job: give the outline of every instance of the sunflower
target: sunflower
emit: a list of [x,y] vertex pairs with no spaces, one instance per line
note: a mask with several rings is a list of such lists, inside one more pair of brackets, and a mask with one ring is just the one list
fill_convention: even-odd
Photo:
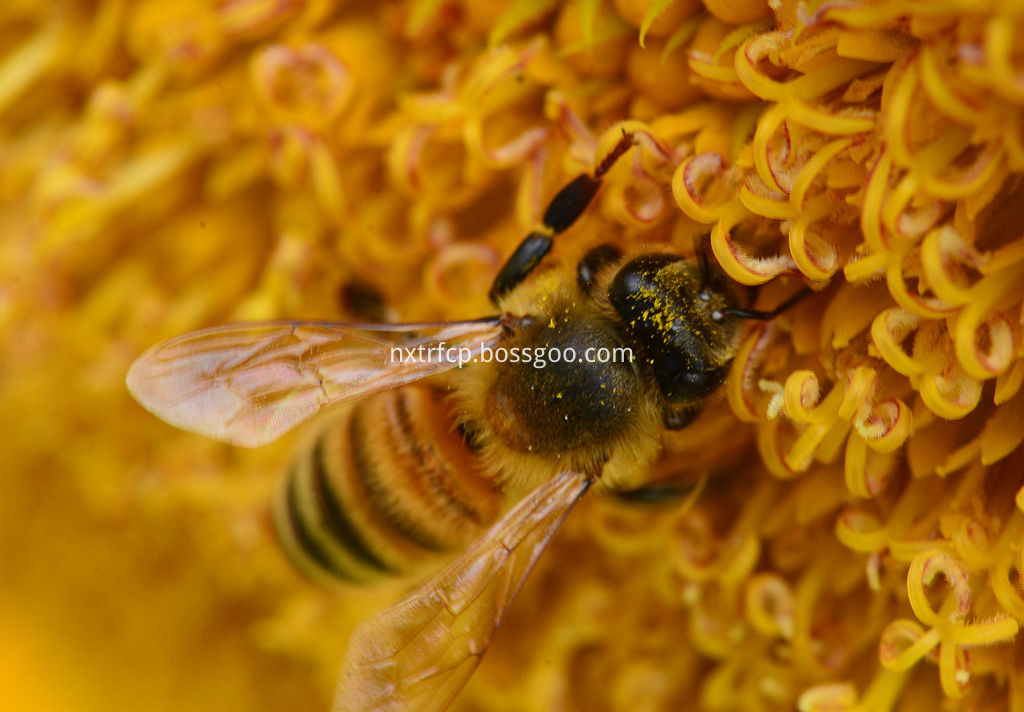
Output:
[[488,313],[487,287],[503,259],[538,221],[550,197],[627,130],[638,143],[610,172],[594,205],[558,242],[551,258],[566,261],[598,241],[660,244],[686,255],[703,234],[721,268],[765,305],[777,304],[800,281],[814,292],[776,320],[747,330],[723,391],[691,427],[664,436],[649,480],[703,482],[694,497],[639,506],[597,496],[582,504],[537,568],[484,661],[453,710],[823,710],[1024,709],[1024,392],[1024,50],[1024,5],[1016,0],[703,0],[391,0],[375,3],[322,0],[94,0],[0,7],[0,429],[6,436],[0,518],[0,684],[8,708],[23,710],[326,710],[350,630],[408,584],[328,593],[302,581],[290,568],[270,535],[265,510],[289,455],[289,443],[246,452],[173,430],[142,412],[124,390],[124,373],[140,351],[163,338],[211,324],[282,317],[357,321],[366,314],[405,321],[473,318]]

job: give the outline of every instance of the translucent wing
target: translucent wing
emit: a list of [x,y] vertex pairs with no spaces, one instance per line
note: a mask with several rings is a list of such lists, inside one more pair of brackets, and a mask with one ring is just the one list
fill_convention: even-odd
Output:
[[484,320],[433,324],[371,325],[305,322],[270,322],[217,327],[185,334],[151,348],[136,360],[127,374],[127,388],[145,408],[172,425],[238,445],[253,447],[272,441],[329,404],[354,400],[458,367],[458,348],[475,358],[483,348],[492,347],[502,338],[503,321],[497,317]]
[[456,696],[480,660],[510,604],[538,558],[576,501],[587,489],[592,479],[580,473],[564,472],[532,492],[431,581],[394,606],[359,625],[353,635],[334,704],[334,712],[422,712],[444,709]]

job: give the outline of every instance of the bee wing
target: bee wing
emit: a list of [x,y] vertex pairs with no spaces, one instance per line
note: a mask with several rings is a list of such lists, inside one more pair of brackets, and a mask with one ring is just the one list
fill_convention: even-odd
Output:
[[379,613],[358,626],[353,635],[335,699],[334,712],[423,712],[446,709],[466,682],[489,645],[505,613],[531,569],[569,511],[590,485],[592,479],[580,473],[566,471],[536,489],[433,579],[394,606]]
[[[440,357],[440,351],[425,359],[431,348],[469,348],[473,356],[502,339],[502,320],[496,317],[484,320],[427,324],[376,325],[306,322],[270,322],[217,327],[185,334],[150,348],[133,363],[125,379],[130,393],[148,410],[172,425],[238,445],[253,447],[270,442],[329,404],[351,401],[458,367],[458,361]],[[392,349],[402,349],[403,357],[392,361]]]

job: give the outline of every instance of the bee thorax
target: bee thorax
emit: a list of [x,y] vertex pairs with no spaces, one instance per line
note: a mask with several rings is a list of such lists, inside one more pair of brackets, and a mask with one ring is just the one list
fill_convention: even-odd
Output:
[[513,345],[530,354],[530,361],[509,362],[496,365],[493,382],[487,393],[484,405],[484,416],[491,431],[512,451],[547,456],[593,451],[621,436],[635,417],[643,394],[643,386],[636,369],[622,349],[622,338],[613,328],[597,319],[577,316],[572,319],[537,324],[520,335]]

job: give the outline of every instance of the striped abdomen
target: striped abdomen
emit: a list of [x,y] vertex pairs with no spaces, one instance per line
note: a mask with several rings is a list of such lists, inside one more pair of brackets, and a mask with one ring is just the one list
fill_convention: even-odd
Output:
[[502,501],[459,431],[453,428],[450,412],[442,396],[428,387],[413,385],[389,391],[355,405],[328,426],[294,462],[275,505],[275,524],[285,551],[299,569],[314,579],[362,581],[385,575],[406,573],[430,554],[462,547],[476,538],[495,518]]

